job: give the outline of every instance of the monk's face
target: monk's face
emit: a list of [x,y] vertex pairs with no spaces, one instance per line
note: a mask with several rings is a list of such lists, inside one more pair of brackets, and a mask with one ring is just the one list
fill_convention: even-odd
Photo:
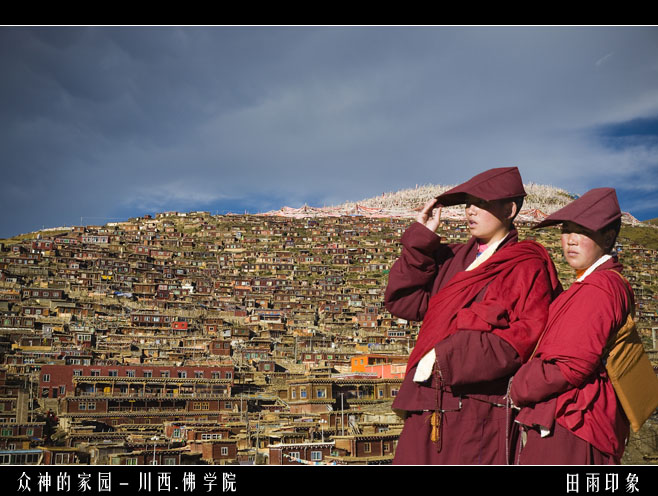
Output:
[[598,231],[592,231],[572,222],[565,222],[562,227],[561,243],[564,256],[571,267],[577,271],[587,269],[602,256],[605,254],[605,246],[607,246],[607,238],[606,233],[602,233]]
[[471,234],[480,240],[480,242],[487,244],[504,238],[509,232],[511,224],[511,220],[514,216],[516,212],[516,206],[513,202],[501,200],[487,202],[476,197],[468,196],[465,211],[467,221]]

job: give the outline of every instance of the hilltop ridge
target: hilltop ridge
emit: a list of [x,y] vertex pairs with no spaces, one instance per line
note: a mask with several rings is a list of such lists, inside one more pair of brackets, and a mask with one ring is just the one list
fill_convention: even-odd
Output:
[[[435,185],[430,184],[406,189],[390,193],[386,193],[380,196],[362,200],[356,203],[369,207],[384,208],[405,208],[416,207],[454,187],[456,185]],[[533,183],[523,185],[528,195],[524,202],[524,209],[532,210],[537,209],[550,214],[578,197],[562,189],[547,185],[541,185]]]
[[[307,205],[297,208],[285,206],[278,210],[266,212],[262,215],[274,215],[288,217],[327,217],[345,215],[360,215],[374,217],[392,217],[413,218],[424,204],[431,199],[454,187],[454,185],[438,185],[428,184],[392,192],[384,193],[380,196],[368,198],[355,202],[346,202],[337,206],[311,207]],[[579,196],[562,189],[549,185],[536,184],[531,182],[523,185],[528,194],[518,218],[522,221],[539,221],[568,204]],[[442,217],[456,219],[463,217],[463,206],[452,206],[443,208]],[[629,213],[623,212],[623,220],[625,224],[637,225],[642,223]]]

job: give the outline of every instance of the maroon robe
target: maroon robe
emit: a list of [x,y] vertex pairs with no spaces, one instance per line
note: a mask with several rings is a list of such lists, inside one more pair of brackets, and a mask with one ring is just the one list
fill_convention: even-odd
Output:
[[[528,437],[525,446],[517,439],[516,462],[522,464],[619,464],[624,451],[625,441],[629,433],[629,424],[617,399],[602,360],[603,350],[610,337],[625,323],[632,306],[631,288],[613,271],[621,272],[622,266],[613,258],[602,264],[581,282],[576,282],[556,299],[551,306],[546,333],[541,339],[535,357],[518,370],[513,379],[510,395],[515,404],[522,407],[517,419]],[[539,436],[539,425],[551,430],[551,434],[543,438]]]
[[[408,412],[404,428],[397,446],[394,464],[505,464],[510,413],[499,405],[504,404],[508,380],[527,356],[521,357],[513,345],[502,334],[460,327],[456,332],[435,345],[436,362],[441,371],[444,387],[437,389],[435,373],[425,384],[412,382],[417,365],[411,365],[392,408]],[[437,235],[418,222],[410,226],[402,237],[403,250],[400,259],[392,266],[385,298],[386,306],[393,315],[418,322],[424,318],[432,296],[448,284],[453,277],[465,270],[476,257],[478,246],[474,237],[465,244],[443,245]],[[477,294],[473,301],[465,304],[488,304],[504,309],[507,319],[506,327],[513,335],[522,336],[529,342],[536,342],[547,319],[548,306],[559,286],[552,262],[534,260],[518,264],[508,275],[495,278]],[[429,417],[440,401],[443,411],[441,451],[430,439]],[[498,247],[499,251],[515,244],[519,236],[513,229]]]

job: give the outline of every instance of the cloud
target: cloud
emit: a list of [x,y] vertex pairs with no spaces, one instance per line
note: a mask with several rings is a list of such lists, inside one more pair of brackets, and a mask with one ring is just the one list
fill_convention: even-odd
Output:
[[626,190],[652,190],[656,182],[656,128],[644,125],[644,134],[630,133],[630,122],[650,122],[658,116],[658,34],[657,28],[591,27],[580,28],[450,27],[125,27],[0,28],[0,85],[1,123],[0,152],[4,194],[0,199],[0,237],[46,225],[78,222],[81,216],[109,217],[138,215],[162,209],[261,210],[290,206],[334,204],[428,183],[455,184],[487,168],[508,165],[519,165],[525,181],[552,184],[580,194],[591,187],[614,184]]
[[602,57],[598,60],[596,61],[595,65],[598,67],[604,64],[608,61],[608,59],[614,55],[614,52],[610,52]]

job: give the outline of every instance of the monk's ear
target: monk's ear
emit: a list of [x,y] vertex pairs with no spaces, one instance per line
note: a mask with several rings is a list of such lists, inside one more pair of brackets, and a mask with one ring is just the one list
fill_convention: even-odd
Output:
[[506,217],[508,220],[512,220],[516,217],[517,213],[518,206],[516,202],[512,201],[513,202],[508,202],[507,213]]

